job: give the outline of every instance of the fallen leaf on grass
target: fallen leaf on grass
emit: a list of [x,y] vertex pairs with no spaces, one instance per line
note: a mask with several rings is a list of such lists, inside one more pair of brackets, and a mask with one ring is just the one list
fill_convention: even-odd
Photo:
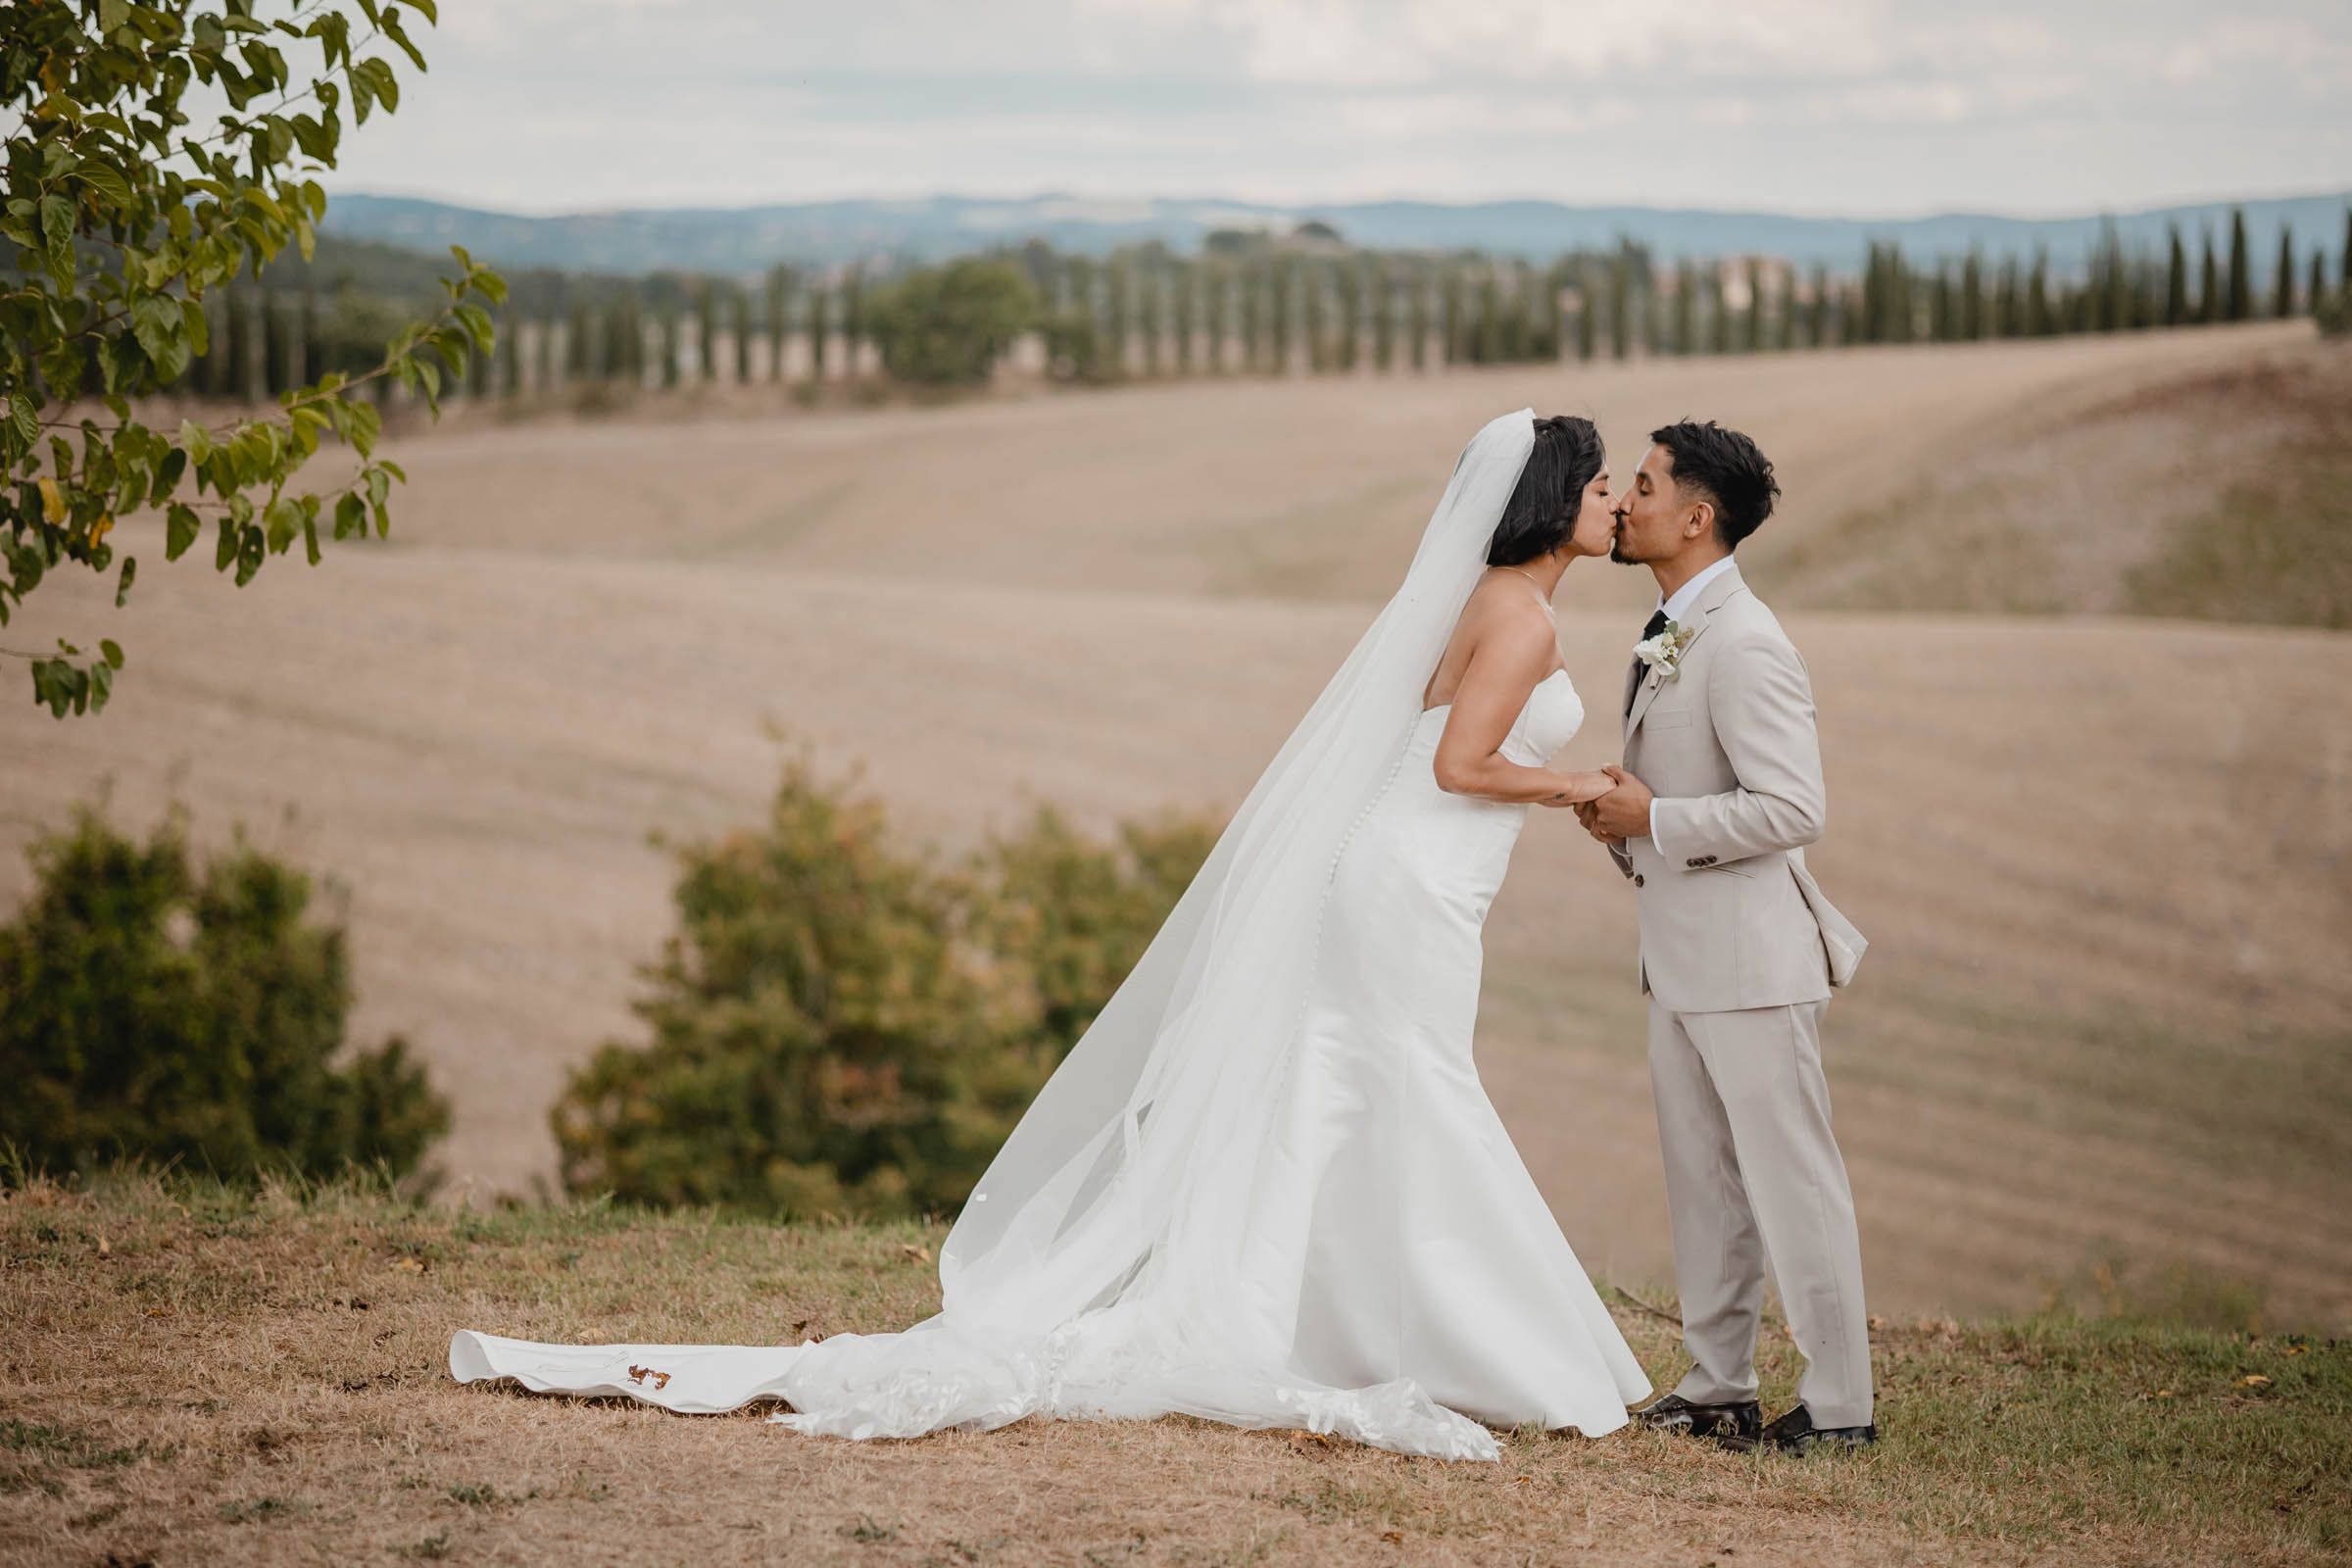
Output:
[[910,1243],[901,1244],[900,1250],[902,1254],[916,1262],[929,1263],[932,1259],[932,1252],[928,1247]]
[[412,1256],[402,1256],[394,1261],[392,1267],[400,1271],[419,1274],[425,1271],[426,1265],[420,1260]]
[[1400,1531],[1391,1530],[1383,1532],[1380,1538],[1384,1543],[1395,1544],[1401,1544],[1404,1538]]
[[2262,1374],[2250,1374],[2236,1380],[2236,1387],[2251,1389],[2260,1389],[2270,1387],[2273,1380]]

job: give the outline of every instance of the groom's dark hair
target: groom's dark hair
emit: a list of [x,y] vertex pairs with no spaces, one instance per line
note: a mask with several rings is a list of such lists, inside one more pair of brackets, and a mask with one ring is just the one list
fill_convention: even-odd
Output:
[[1600,472],[1606,457],[1596,426],[1587,417],[1555,415],[1534,420],[1534,443],[1513,492],[1491,538],[1488,565],[1516,565],[1557,548],[1573,530],[1585,490]]
[[1653,430],[1649,439],[1673,455],[1673,475],[1679,488],[1700,490],[1714,506],[1716,529],[1728,549],[1734,550],[1769,517],[1780,491],[1773,466],[1748,436],[1711,421],[1695,422],[1688,419]]

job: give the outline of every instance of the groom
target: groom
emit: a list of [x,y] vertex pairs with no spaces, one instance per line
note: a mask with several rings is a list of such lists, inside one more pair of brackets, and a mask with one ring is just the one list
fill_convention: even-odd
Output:
[[[1649,1000],[1648,1052],[1665,1168],[1687,1348],[1696,1363],[1674,1391],[1635,1414],[1646,1424],[1747,1448],[1797,1450],[1877,1441],[1854,1204],[1832,1128],[1818,1037],[1833,987],[1848,981],[1866,943],[1819,892],[1802,855],[1824,828],[1825,791],[1807,668],[1774,615],[1743,583],[1732,554],[1769,515],[1779,489],[1770,463],[1743,433],[1688,420],[1659,429],[1618,508],[1613,561],[1649,565],[1662,595],[1628,673],[1619,787],[1577,810],[1637,889],[1642,983]],[[1805,1366],[1796,1407],[1762,1422],[1754,1358],[1768,1255]]]

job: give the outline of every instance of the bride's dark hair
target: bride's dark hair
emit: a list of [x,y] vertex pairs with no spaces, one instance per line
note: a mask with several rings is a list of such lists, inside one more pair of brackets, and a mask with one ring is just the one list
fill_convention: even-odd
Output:
[[1557,548],[1573,529],[1584,489],[1599,474],[1606,457],[1593,421],[1580,416],[1556,416],[1535,419],[1535,442],[1516,486],[1492,536],[1486,564],[1493,565],[1515,565]]

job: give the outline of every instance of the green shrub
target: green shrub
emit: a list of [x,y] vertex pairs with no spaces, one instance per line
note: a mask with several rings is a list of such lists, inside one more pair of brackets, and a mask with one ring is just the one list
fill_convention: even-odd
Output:
[[1037,300],[1024,273],[1011,263],[968,257],[941,267],[913,270],[871,299],[866,324],[891,377],[902,382],[935,386],[977,385],[987,382],[998,357],[1037,317]]
[[922,854],[903,852],[877,802],[815,778],[805,757],[788,764],[764,825],[680,850],[679,929],[644,975],[653,989],[632,1007],[653,1031],[646,1046],[608,1043],[571,1080],[551,1116],[566,1189],[653,1204],[724,1203],[788,1217],[844,1212],[895,1215],[952,1210],[961,1203],[1024,1107],[1134,961],[1214,840],[1209,828],[1179,822],[1124,829],[1119,849],[1088,843],[1046,810],[1026,830],[944,870]]
[[1213,846],[1217,829],[1198,818],[1170,817],[1154,824],[1121,823],[1116,848],[1107,848],[1079,834],[1052,807],[1041,807],[1019,837],[995,839],[975,859],[967,877],[976,939],[1023,981],[1031,1036],[1049,1043],[1057,1061],[1084,1033],[1136,961]]
[[352,988],[342,926],[306,922],[311,879],[244,842],[193,869],[176,808],[143,845],[118,833],[89,806],[76,807],[73,828],[41,836],[28,850],[37,886],[14,921],[0,927],[0,1054],[11,1065],[11,1093],[0,1099],[0,1134],[32,1168],[82,1169],[122,1156],[178,1163],[239,1181],[269,1170],[326,1175],[357,1161],[410,1174],[451,1118],[399,1036],[336,1068]]

